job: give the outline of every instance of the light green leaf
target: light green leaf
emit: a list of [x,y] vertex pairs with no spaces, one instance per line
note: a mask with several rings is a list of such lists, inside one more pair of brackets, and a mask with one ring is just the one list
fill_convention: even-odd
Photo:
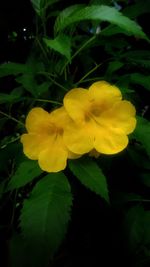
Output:
[[27,64],[22,64],[10,62],[11,63],[5,63],[0,65],[0,77],[4,77],[10,75],[17,75],[21,73],[29,73],[31,71],[29,67],[30,66],[25,65]]
[[74,160],[69,162],[69,167],[70,169],[73,173],[80,181],[80,182],[92,191],[99,195],[103,198],[108,202],[109,202],[109,199],[108,190],[106,178],[104,175],[102,171],[96,163],[92,159],[84,158],[80,158],[82,159]]
[[12,190],[23,186],[30,182],[35,178],[37,177],[43,172],[38,165],[36,161],[27,160],[23,162],[22,162],[18,168],[15,173],[12,177],[8,185],[8,190]]
[[45,39],[43,39],[46,44],[48,48],[53,49],[53,50],[58,52],[62,55],[64,55],[69,61],[71,57],[71,38],[65,35],[60,35],[58,36],[54,39],[52,40],[44,38]]
[[134,73],[130,75],[130,79],[132,83],[138,84],[141,85],[146,89],[150,91],[150,76],[148,76],[138,73]]
[[[49,259],[53,257],[54,253],[56,252],[65,236],[67,229],[68,222],[70,218],[70,211],[72,203],[72,198],[70,186],[67,179],[63,173],[59,172],[54,174],[48,174],[37,183],[35,187],[31,193],[30,197],[24,201],[21,217],[21,227],[22,233],[27,245],[31,252],[33,257],[36,262],[34,266],[39,267],[44,266],[48,266]],[[40,262],[42,259],[42,263]]]
[[135,136],[136,139],[141,142],[146,151],[150,158],[150,138],[149,140],[150,136],[150,122],[142,117],[139,117],[138,115],[137,120],[137,125],[135,130],[133,136]]
[[[119,27],[129,34],[135,35],[136,36],[140,38],[148,39],[142,29],[138,24],[122,14],[122,13],[116,10],[115,8],[103,5],[99,6],[100,5],[94,5],[92,6],[82,7],[78,10],[70,14],[66,14],[65,19],[64,18],[64,11],[62,11],[56,21],[55,28],[56,32],[58,32],[64,29],[69,25],[73,23],[78,22],[85,20],[95,20],[106,21],[118,26]],[[60,17],[63,16],[63,19]]]

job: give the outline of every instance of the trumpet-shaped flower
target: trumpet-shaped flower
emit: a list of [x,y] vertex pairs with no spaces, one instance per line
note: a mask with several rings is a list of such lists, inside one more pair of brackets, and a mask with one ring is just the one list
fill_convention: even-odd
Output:
[[57,172],[66,168],[67,158],[77,158],[78,156],[68,150],[68,149],[64,143],[63,139],[63,135],[65,126],[69,124],[71,120],[63,107],[57,109],[49,113],[43,109],[39,107],[32,109],[29,113],[26,119],[26,128],[28,133],[21,135],[21,141],[23,144],[23,148],[25,155],[29,158],[33,160],[38,160],[40,166],[44,171],[51,172]]
[[67,146],[69,150],[73,152],[79,154],[83,154],[95,150],[100,153],[109,154],[113,154],[117,153],[121,151],[127,146],[128,142],[128,136],[134,129],[136,125],[135,113],[135,109],[133,105],[128,101],[122,100],[122,96],[120,91],[117,87],[110,84],[104,81],[100,81],[92,84],[88,89],[78,88],[70,90],[64,97],[64,106],[67,112],[72,119],[76,123],[70,122],[68,125],[67,129],[64,134],[64,139]]

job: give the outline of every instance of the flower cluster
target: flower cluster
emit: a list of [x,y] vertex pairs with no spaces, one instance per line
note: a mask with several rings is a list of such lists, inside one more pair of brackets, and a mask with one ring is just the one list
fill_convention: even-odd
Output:
[[74,159],[80,157],[86,153],[97,157],[100,153],[107,154],[114,154],[123,150],[128,144],[128,135],[134,130],[136,125],[135,110],[134,106],[129,101],[123,100],[120,90],[116,87],[104,81],[100,81],[92,84],[89,89],[77,88],[70,90],[65,96],[63,102],[63,106],[51,112],[50,113],[39,107],[33,108],[29,113],[26,119],[26,126],[27,132],[21,136],[21,141],[23,145],[24,152],[27,157],[33,160],[38,160],[39,165],[44,171],[51,172],[57,172],[66,168],[67,159]]

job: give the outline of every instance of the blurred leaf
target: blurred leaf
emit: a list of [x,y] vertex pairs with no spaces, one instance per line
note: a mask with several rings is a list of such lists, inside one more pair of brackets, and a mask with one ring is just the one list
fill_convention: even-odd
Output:
[[0,93],[0,104],[7,103],[15,103],[22,100],[21,96],[22,96],[23,91],[22,87],[17,87],[19,88],[15,88],[10,94]]
[[137,84],[141,85],[146,89],[150,91],[150,76],[146,75],[148,76],[138,73],[134,73],[130,75],[130,78],[131,82]]
[[0,65],[0,77],[2,77],[10,75],[17,75],[21,73],[28,73],[32,70],[29,68],[30,67],[25,64],[14,63],[10,62],[11,63],[5,63]]
[[43,14],[43,10],[44,10],[49,6],[58,2],[59,1],[61,0],[31,0],[31,2],[33,6],[34,9],[39,16],[42,16]]
[[137,205],[129,209],[125,217],[124,223],[125,229],[125,233],[128,243],[129,249],[132,251],[137,250],[137,249],[141,244],[143,240],[144,229],[143,228],[143,220],[145,213],[145,212],[142,206]]
[[107,78],[109,75],[111,78],[112,73],[116,72],[118,70],[124,66],[124,63],[123,63],[119,61],[110,61],[108,65],[107,72],[106,70],[106,74]]
[[[109,22],[118,26],[129,34],[135,35],[136,36],[140,38],[148,39],[140,26],[135,22],[131,20],[115,9],[115,8],[107,6],[102,6],[104,5],[99,6],[93,5],[94,6],[81,7],[80,10],[75,11],[68,15],[67,13],[64,17],[64,10],[59,16],[56,21],[56,25],[55,26],[56,32],[58,32],[64,29],[69,25],[73,23],[82,21],[83,20],[98,20],[105,21]],[[63,20],[62,18],[61,16],[63,16]]]
[[30,182],[35,178],[37,177],[43,172],[38,165],[36,161],[27,160],[23,162],[22,162],[18,168],[15,173],[12,177],[8,185],[7,191],[8,190],[12,190],[23,186]]
[[150,187],[150,171],[146,171],[148,172],[144,172],[140,174],[140,176],[142,183],[148,187]]
[[21,219],[21,227],[23,236],[35,262],[33,266],[39,267],[44,266],[42,267],[48,266],[48,262],[53,256],[59,247],[66,234],[68,222],[70,218],[70,210],[72,203],[72,197],[71,193],[70,186],[64,174],[60,172],[55,174],[48,174],[37,183],[30,196],[29,199],[25,200],[22,210]]
[[150,134],[150,122],[142,117],[139,117],[138,115],[137,120],[137,125],[135,130],[133,136],[135,136],[136,139],[141,142],[146,151],[150,158],[150,144],[149,140]]
[[102,171],[96,163],[97,162],[92,161],[92,159],[86,158],[82,158],[77,160],[71,161],[69,163],[69,167],[70,169],[73,173],[80,181],[80,182],[92,191],[99,195],[103,198],[108,202],[109,202],[109,198],[108,191],[107,182],[105,177]]
[[35,97],[38,97],[38,94],[36,89],[37,85],[37,82],[36,81],[33,73],[29,74],[23,74],[23,75],[16,78],[16,81],[22,85],[24,89],[25,89],[29,92]]
[[132,251],[136,251],[142,247],[143,245],[143,247],[149,244],[150,246],[150,227],[149,229],[150,221],[150,212],[143,209],[143,207],[138,205],[139,206],[135,206],[129,209],[125,217],[125,221],[124,223],[125,229],[124,229],[129,248]]
[[62,55],[64,55],[69,61],[71,57],[71,38],[65,35],[59,35],[54,39],[52,40],[44,38],[45,39],[43,39],[47,46],[49,48],[54,49],[52,50],[56,51]]

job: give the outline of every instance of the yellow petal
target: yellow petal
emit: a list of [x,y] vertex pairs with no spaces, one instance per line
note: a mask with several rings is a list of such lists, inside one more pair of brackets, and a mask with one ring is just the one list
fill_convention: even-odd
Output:
[[26,156],[31,159],[34,160],[38,159],[39,154],[42,150],[46,148],[48,144],[48,140],[43,138],[43,136],[36,134],[23,134],[21,137],[21,141],[23,145],[23,151]]
[[58,172],[65,169],[67,162],[68,153],[67,149],[65,149],[64,145],[61,139],[59,137],[55,139],[53,143],[50,147],[48,147],[39,154],[39,159],[38,161],[40,166],[42,170],[49,172]]
[[71,90],[65,95],[64,100],[64,106],[66,110],[69,115],[74,121],[83,122],[84,122],[84,116],[88,106],[89,108],[89,101],[88,90],[80,88],[76,88],[78,89],[73,89]]
[[50,118],[50,116],[48,112],[43,109],[39,107],[35,108],[33,108],[28,114],[26,120],[26,128],[29,133],[41,133],[45,132],[51,123]]
[[64,106],[61,107],[56,109],[50,113],[50,118],[52,123],[53,123],[60,128],[64,129],[72,120],[69,116],[65,108],[64,107]]
[[100,153],[107,154],[115,154],[123,150],[128,144],[128,138],[124,133],[123,131],[119,130],[111,130],[108,128],[103,128],[97,127],[97,129],[95,132],[95,141],[94,146],[96,150]]
[[121,129],[126,134],[132,133],[135,128],[136,124],[136,122],[135,115],[136,111],[134,106],[128,101],[124,100],[125,101],[120,101],[114,104],[114,106],[110,109],[103,113],[102,114],[100,119],[99,120],[102,124],[107,125],[107,126],[112,128],[113,129]]
[[100,81],[92,84],[89,88],[89,94],[91,105],[91,112],[97,116],[98,115],[105,110],[106,110],[111,107],[114,103],[120,100],[121,100],[122,96],[120,90],[115,86],[110,84],[105,81]]
[[69,127],[64,131],[64,135],[63,136],[65,144],[70,151],[76,154],[80,154],[80,155],[88,152],[93,149],[93,145],[94,139],[92,132],[92,129],[91,129],[85,125],[85,127],[80,126],[74,123],[71,124],[67,126]]

